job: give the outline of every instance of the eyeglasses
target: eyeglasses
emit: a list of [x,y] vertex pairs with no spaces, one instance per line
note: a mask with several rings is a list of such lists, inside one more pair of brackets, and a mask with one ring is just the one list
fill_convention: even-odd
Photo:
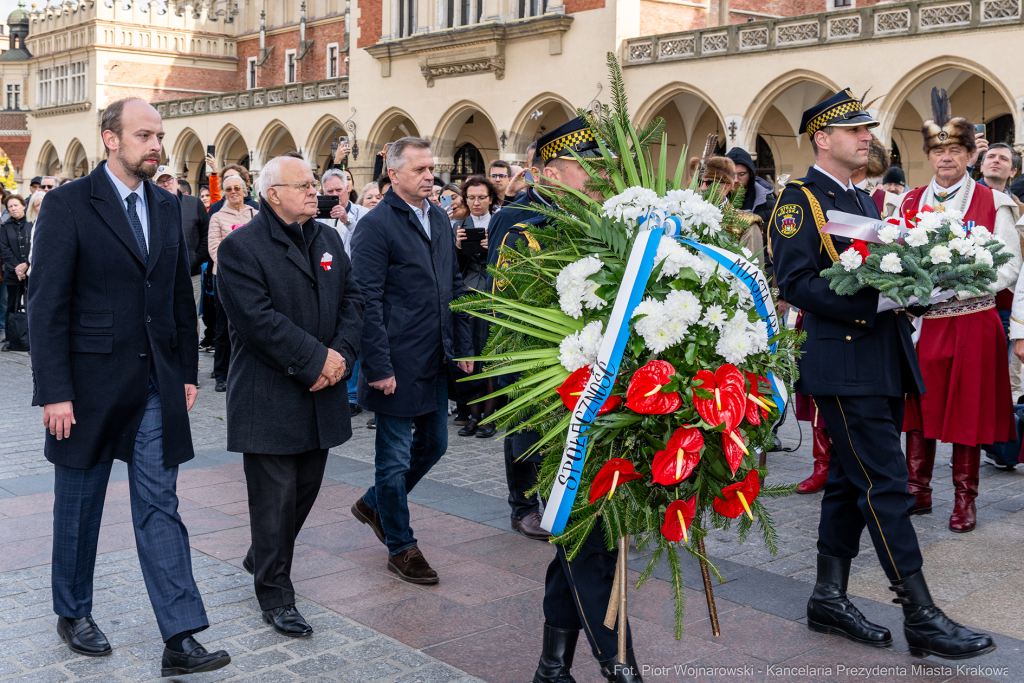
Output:
[[482,203],[489,200],[489,196],[468,196],[466,199],[468,203]]
[[304,192],[308,192],[311,188],[315,187],[315,183],[311,181],[307,181],[302,183],[278,184],[272,187],[295,187],[300,188]]
[[495,179],[504,179],[509,177],[509,175],[507,174],[492,174],[491,173],[490,178]]
[[43,190],[50,190],[55,189],[56,185],[42,185],[39,187]]
[[244,188],[235,186],[237,187],[226,188],[224,192],[244,192],[245,190]]
[[[164,187],[172,183],[173,178],[169,177],[165,177],[157,180],[156,184],[162,187]],[[47,186],[43,186],[44,188]]]

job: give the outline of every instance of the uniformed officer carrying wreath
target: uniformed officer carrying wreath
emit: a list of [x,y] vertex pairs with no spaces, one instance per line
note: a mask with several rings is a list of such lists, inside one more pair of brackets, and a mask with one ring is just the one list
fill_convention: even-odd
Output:
[[909,511],[915,501],[908,491],[908,471],[900,441],[905,393],[922,394],[925,389],[912,343],[910,316],[874,289],[866,288],[850,296],[837,295],[821,275],[850,244],[849,240],[820,233],[830,209],[879,219],[879,211],[869,195],[851,184],[851,174],[866,164],[872,128],[878,125],[848,88],[804,112],[800,130],[810,138],[816,162],[805,178],[789,183],[777,202],[768,235],[780,297],[804,311],[803,331],[807,332],[796,390],[812,396],[834,442],[835,452],[830,462],[819,527],[817,581],[808,605],[808,627],[815,631],[836,633],[870,646],[885,647],[893,643],[889,629],[869,622],[845,595],[852,558],[858,553],[861,534],[866,525],[880,561],[904,610],[905,633],[912,655],[962,659],[984,654],[996,648],[990,636],[971,631],[949,619],[932,601],[921,570],[922,559]]

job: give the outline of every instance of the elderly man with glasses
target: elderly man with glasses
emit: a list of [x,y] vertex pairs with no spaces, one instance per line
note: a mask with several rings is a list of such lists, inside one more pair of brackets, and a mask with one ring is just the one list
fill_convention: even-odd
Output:
[[[248,492],[252,543],[242,566],[254,575],[255,591],[266,622],[282,635],[296,637],[311,635],[312,628],[295,608],[295,593],[290,576],[295,540],[318,495],[330,449],[351,438],[351,425],[345,380],[356,361],[362,330],[363,302],[339,233],[313,220],[319,208],[311,168],[302,158],[276,157],[264,165],[257,182],[261,209],[254,219],[225,238],[218,249],[218,292],[228,317],[233,352],[227,392],[228,451],[242,452]],[[225,184],[230,191],[234,177]]]

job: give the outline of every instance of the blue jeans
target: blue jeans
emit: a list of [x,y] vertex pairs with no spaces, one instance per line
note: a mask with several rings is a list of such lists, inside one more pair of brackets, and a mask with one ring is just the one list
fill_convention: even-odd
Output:
[[351,375],[347,382],[348,399],[350,404],[357,404],[357,398],[358,376],[359,366],[359,362],[357,359],[353,366]]
[[379,513],[389,553],[395,555],[417,543],[410,525],[407,495],[441,458],[446,451],[448,438],[447,417],[447,384],[446,369],[442,368],[435,380],[437,399],[437,409],[431,413],[412,418],[376,413],[376,436],[375,483],[362,498],[368,506]]

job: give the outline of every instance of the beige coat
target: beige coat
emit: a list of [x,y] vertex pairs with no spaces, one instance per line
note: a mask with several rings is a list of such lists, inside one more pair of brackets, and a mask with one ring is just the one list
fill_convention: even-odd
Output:
[[208,237],[208,249],[214,264],[213,274],[217,275],[217,253],[221,241],[236,228],[244,225],[251,221],[259,212],[244,203],[241,211],[234,211],[226,202],[222,208],[210,217]]

